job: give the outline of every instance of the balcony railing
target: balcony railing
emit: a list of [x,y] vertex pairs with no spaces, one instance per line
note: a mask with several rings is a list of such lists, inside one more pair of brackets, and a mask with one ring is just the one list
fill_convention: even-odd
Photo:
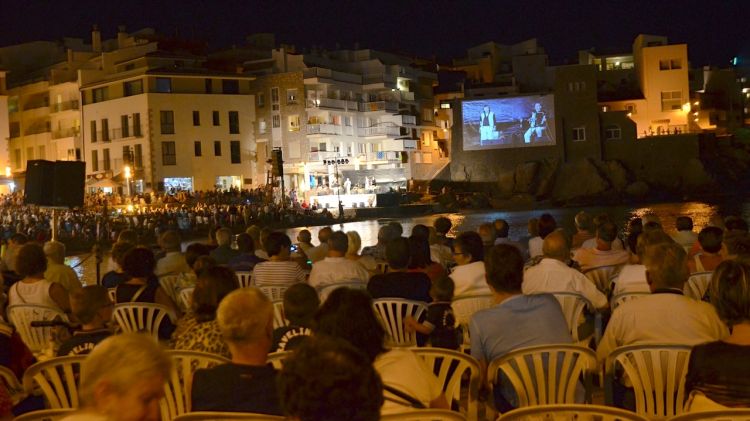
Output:
[[35,126],[25,131],[24,135],[34,135],[44,133],[51,132],[51,128],[47,126]]
[[50,106],[49,105],[49,98],[45,97],[46,98],[32,100],[26,103],[23,108],[24,111],[41,108]]
[[401,135],[401,128],[398,126],[372,126],[374,127],[358,128],[358,135],[363,137],[372,136],[397,136]]
[[403,115],[401,116],[402,124],[405,125],[416,125],[416,116],[407,115]]
[[50,112],[53,113],[65,111],[70,110],[80,110],[80,105],[78,100],[70,100],[72,101],[67,101],[59,103],[52,104],[50,107]]
[[371,102],[359,103],[359,111],[364,112],[384,111],[396,113],[399,110],[398,103],[394,102],[386,101],[377,101]]
[[358,103],[354,101],[343,100],[339,99],[323,98],[316,99],[306,99],[306,108],[316,108],[333,109],[351,111],[358,111]]
[[332,159],[337,158],[342,156],[339,152],[331,151],[311,151],[309,154],[309,161],[314,162],[319,162],[325,159]]
[[307,124],[307,134],[324,134],[339,135],[343,134],[343,127],[338,125],[328,124]]
[[80,132],[78,128],[67,128],[69,129],[56,130],[52,132],[52,139],[58,139],[78,136]]
[[129,126],[124,130],[121,128],[116,128],[111,130],[110,139],[120,139],[136,137],[142,137],[142,132],[140,124],[139,126]]

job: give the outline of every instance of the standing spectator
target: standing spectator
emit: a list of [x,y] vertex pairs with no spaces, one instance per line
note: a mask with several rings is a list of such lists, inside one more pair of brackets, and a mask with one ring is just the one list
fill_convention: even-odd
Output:
[[161,235],[159,239],[159,244],[165,253],[165,255],[157,261],[155,274],[159,277],[169,274],[174,275],[184,273],[189,273],[192,271],[186,261],[185,257],[181,251],[181,244],[180,237],[177,231],[172,230],[168,230]]
[[450,275],[455,285],[455,296],[458,297],[467,295],[486,294],[490,292],[485,281],[485,267],[483,262],[484,254],[484,247],[480,237],[476,232],[469,231],[459,235],[454,242],[453,249],[454,260],[457,264]]
[[316,289],[326,286],[355,281],[366,283],[369,278],[369,274],[363,266],[356,262],[345,258],[346,253],[348,249],[348,236],[342,231],[338,231],[331,234],[328,241],[328,249],[327,256],[321,261],[314,262],[312,268],[309,279],[309,284]]
[[254,268],[252,275],[253,281],[253,285],[260,286],[284,286],[288,287],[296,283],[306,281],[306,275],[298,263],[290,260],[290,250],[291,242],[289,238],[286,234],[278,232],[273,232],[269,236],[265,245],[269,255],[269,261],[258,263]]
[[44,278],[49,281],[58,283],[64,287],[68,294],[81,289],[81,284],[74,270],[68,266],[64,264],[66,249],[63,243],[56,241],[49,241],[44,245],[43,250],[47,258],[47,269],[44,274]]
[[210,256],[220,265],[226,265],[234,258],[238,256],[240,252],[231,248],[231,242],[232,232],[227,228],[220,228],[216,233],[217,248],[210,252]]

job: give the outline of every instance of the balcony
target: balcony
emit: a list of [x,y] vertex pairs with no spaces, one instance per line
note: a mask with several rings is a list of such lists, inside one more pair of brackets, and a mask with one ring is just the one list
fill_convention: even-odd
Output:
[[365,160],[369,162],[372,161],[384,161],[397,162],[401,162],[400,152],[384,151],[380,151],[378,152],[369,152],[363,156],[365,156]]
[[322,134],[333,135],[339,135],[343,134],[343,126],[336,125],[330,124],[307,124],[307,134],[310,135]]
[[49,100],[48,96],[43,98],[39,98],[31,100],[25,104],[24,105],[23,110],[26,111],[45,107],[49,107]]
[[383,136],[401,136],[401,128],[398,126],[392,126],[377,126],[362,128],[358,128],[358,136],[362,137]]
[[326,159],[333,159],[341,157],[339,152],[331,151],[311,151],[309,154],[309,162],[320,162]]
[[391,75],[385,74],[378,74],[374,75],[366,75],[362,77],[362,85],[382,84],[385,86],[389,86],[395,88],[396,84],[396,77]]
[[417,148],[416,140],[412,139],[385,139],[382,144],[382,149],[389,151],[399,152]]
[[402,115],[400,116],[401,120],[401,125],[415,125],[417,124],[416,120],[416,116],[408,115]]
[[[328,81],[335,81],[353,84],[362,84],[362,78],[360,75],[340,72],[324,68],[315,67],[313,68],[305,69],[303,72],[304,79],[306,79],[308,83],[331,83]],[[322,81],[319,79],[326,79],[326,81]],[[319,80],[312,80],[317,79]]]
[[310,109],[310,108],[333,109],[337,110],[354,111],[358,111],[358,103],[354,101],[350,101],[338,99],[324,98],[317,99],[306,99],[306,108]]
[[78,100],[70,100],[72,101],[67,101],[59,103],[52,104],[50,107],[50,112],[55,113],[70,110],[80,110],[80,105]]
[[110,130],[110,139],[123,139],[137,137],[142,137],[142,128],[139,124],[138,126],[129,126],[123,130],[123,128],[118,128]]
[[359,104],[359,112],[372,112],[383,111],[387,112],[396,113],[399,111],[398,103],[394,102],[386,101],[378,101],[374,102],[367,102]]
[[52,139],[59,139],[73,137],[77,137],[81,131],[77,128],[67,128],[69,129],[56,130],[52,132]]

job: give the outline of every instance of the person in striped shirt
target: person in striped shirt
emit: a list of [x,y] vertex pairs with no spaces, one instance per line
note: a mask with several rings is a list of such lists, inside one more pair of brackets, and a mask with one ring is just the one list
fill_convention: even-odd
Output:
[[268,261],[259,263],[255,265],[252,276],[254,285],[259,287],[264,286],[290,286],[299,282],[305,282],[307,276],[297,262],[290,260],[290,253],[291,241],[286,234],[279,232],[272,232],[265,243],[265,247],[269,257]]

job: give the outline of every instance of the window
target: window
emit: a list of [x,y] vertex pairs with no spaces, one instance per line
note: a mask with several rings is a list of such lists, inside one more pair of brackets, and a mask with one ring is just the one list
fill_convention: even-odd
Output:
[[229,111],[228,113],[229,127],[229,133],[232,134],[238,134],[240,133],[239,124],[239,115],[238,111]]
[[568,88],[569,92],[578,92],[585,91],[586,89],[586,83],[583,81],[577,81],[573,82],[569,82],[568,84]]
[[219,111],[213,111],[212,113],[212,117],[213,125],[216,126],[220,126],[220,118]]
[[108,96],[108,89],[107,87],[103,87],[101,88],[97,88],[92,90],[92,102],[95,103],[106,101]]
[[585,141],[586,139],[585,127],[577,127],[572,129],[572,140],[575,141]]
[[667,91],[665,92],[661,92],[662,111],[681,110],[682,104],[682,98],[681,91]]
[[139,80],[124,82],[123,86],[124,96],[131,96],[141,94],[143,93],[143,82],[139,78]]
[[675,70],[680,69],[682,68],[681,63],[681,59],[660,59],[659,62],[659,69],[662,70]]
[[38,145],[38,155],[37,159],[46,159],[46,148],[44,145],[40,145],[39,147]]
[[136,144],[134,148],[134,163],[136,168],[142,168],[143,166],[143,162],[142,145],[140,144]]
[[108,119],[103,119],[101,120],[102,130],[102,141],[106,142],[110,141],[109,131],[108,124]]
[[423,120],[426,121],[430,121],[430,123],[433,119],[433,112],[432,108],[426,108],[424,109],[423,110]]
[[267,129],[267,124],[265,120],[266,119],[259,119],[259,134],[265,134]]
[[91,153],[92,167],[92,171],[96,172],[99,171],[98,151],[96,150],[92,150]]
[[264,107],[265,103],[265,97],[264,93],[261,92],[257,94],[257,106],[260,107]]
[[272,118],[272,127],[275,128],[280,128],[280,116],[278,115],[273,115]]
[[130,136],[129,129],[129,119],[127,115],[121,115],[121,136],[122,138],[126,138]]
[[202,146],[200,141],[195,141],[194,144],[194,156],[197,157],[201,157],[202,155]]
[[200,112],[198,111],[194,111],[192,112],[193,124],[195,126],[200,126]]
[[159,93],[171,93],[172,89],[171,78],[163,78],[157,77],[156,80],[155,91]]
[[636,105],[631,103],[629,104],[625,104],[625,108],[628,113],[632,114],[636,114]]
[[217,156],[221,156],[221,141],[214,141],[214,155]]
[[92,144],[98,141],[96,120],[92,120],[90,123],[91,140]]
[[226,79],[222,79],[222,92],[225,94],[239,94],[239,81],[237,80]]
[[620,140],[621,138],[621,130],[619,126],[614,125],[612,126],[607,126],[604,130],[605,140]]
[[287,104],[297,104],[298,98],[298,90],[296,89],[287,89]]
[[14,157],[16,169],[21,167],[21,150],[20,148],[16,148],[14,151]]
[[133,156],[131,148],[128,146],[123,146],[122,149],[123,163],[126,165],[132,165],[133,163]]
[[447,102],[441,102],[440,104],[440,108],[443,109],[451,109],[451,104]]
[[161,134],[175,134],[174,121],[174,112],[170,110],[160,110],[160,118]]
[[9,137],[12,138],[20,137],[21,129],[20,122],[15,121],[17,122],[10,122],[9,125]]
[[104,150],[103,148],[103,170],[108,172],[111,168],[110,161],[110,152],[109,148],[105,148]]
[[32,147],[27,147],[26,150],[26,159],[27,161],[35,159],[34,158],[34,148]]
[[288,130],[291,131],[299,131],[300,129],[300,124],[299,115],[292,115],[288,117]]
[[212,79],[210,79],[206,78],[204,82],[205,89],[205,93],[210,94],[213,92],[212,81]]
[[162,165],[176,165],[176,146],[174,141],[162,141]]
[[240,142],[241,141],[234,140],[230,142],[230,155],[231,163],[233,164],[237,164],[241,163]]
[[323,142],[321,142],[320,144],[319,142],[319,146],[318,150],[322,152],[326,152],[327,150],[327,143]]
[[275,87],[271,88],[271,100],[273,104],[278,104],[279,102],[279,89],[278,87]]
[[137,137],[141,137],[142,136],[140,120],[140,113],[134,113],[133,116],[133,136]]
[[18,100],[18,96],[8,97],[8,112],[10,113],[14,113],[19,111]]

